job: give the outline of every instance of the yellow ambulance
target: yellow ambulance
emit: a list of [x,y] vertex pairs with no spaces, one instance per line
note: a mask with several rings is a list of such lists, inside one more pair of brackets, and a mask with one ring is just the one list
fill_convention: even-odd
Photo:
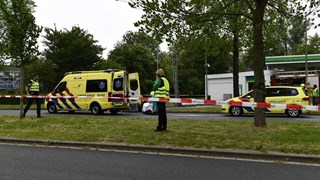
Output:
[[117,114],[120,110],[128,110],[130,103],[138,103],[138,101],[131,101],[127,98],[140,98],[140,85],[138,73],[132,73],[128,74],[125,70],[111,69],[107,70],[89,71],[79,71],[67,72],[64,77],[47,97],[45,103],[45,105],[49,113],[56,113],[59,111],[67,111],[71,112],[80,111],[90,111],[96,115],[101,114],[108,110],[113,114]]

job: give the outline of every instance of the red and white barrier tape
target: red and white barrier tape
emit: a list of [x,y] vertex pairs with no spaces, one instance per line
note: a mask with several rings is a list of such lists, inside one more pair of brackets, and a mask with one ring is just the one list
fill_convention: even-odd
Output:
[[18,96],[12,95],[0,95],[0,98],[24,98],[22,99],[29,98],[39,98],[43,99],[52,98],[66,99],[71,98],[107,98],[113,100],[126,100],[135,101],[142,100],[140,101],[160,102],[164,102],[181,103],[188,104],[209,105],[226,105],[244,107],[270,108],[287,109],[299,110],[320,111],[320,106],[304,106],[296,104],[274,104],[263,102],[252,102],[226,101],[208,100],[204,100],[189,98],[166,98],[144,97],[139,97],[141,98],[135,97],[103,97],[81,96],[44,96],[22,95],[23,96],[16,95]]

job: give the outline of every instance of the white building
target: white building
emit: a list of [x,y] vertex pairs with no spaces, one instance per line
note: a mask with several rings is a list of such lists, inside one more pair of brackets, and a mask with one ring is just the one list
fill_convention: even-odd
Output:
[[5,69],[4,70],[0,70],[0,90],[6,90],[15,89],[19,89],[20,79],[20,68],[10,67],[5,67]]
[[[208,95],[212,98],[210,99],[219,100],[226,100],[232,97],[233,97],[233,74],[231,73],[226,73],[222,74],[216,74],[208,75],[207,80],[208,78]],[[239,94],[242,94],[252,89],[254,81],[254,75],[253,71],[248,71],[250,72],[240,72],[239,75]],[[271,77],[274,73],[274,71],[272,70],[265,70],[264,73],[265,77],[266,85],[271,85]]]

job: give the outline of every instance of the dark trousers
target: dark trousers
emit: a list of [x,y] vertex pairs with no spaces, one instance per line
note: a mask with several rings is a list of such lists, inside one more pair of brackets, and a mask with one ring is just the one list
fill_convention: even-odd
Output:
[[312,101],[313,99],[313,105],[317,106],[318,104],[318,97],[313,97]]
[[167,123],[166,108],[166,102],[157,102],[158,110],[158,123],[157,130],[166,130],[167,128]]
[[41,114],[41,99],[37,98],[29,98],[26,106],[24,109],[24,117],[25,115],[29,109],[35,99],[37,106],[37,116],[39,117]]

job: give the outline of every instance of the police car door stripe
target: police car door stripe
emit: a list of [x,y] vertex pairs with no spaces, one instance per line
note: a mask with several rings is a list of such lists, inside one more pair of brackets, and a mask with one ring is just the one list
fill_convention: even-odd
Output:
[[[251,107],[242,107],[249,112],[254,112],[254,109]],[[267,112],[272,112],[267,108],[265,108],[266,113]]]

